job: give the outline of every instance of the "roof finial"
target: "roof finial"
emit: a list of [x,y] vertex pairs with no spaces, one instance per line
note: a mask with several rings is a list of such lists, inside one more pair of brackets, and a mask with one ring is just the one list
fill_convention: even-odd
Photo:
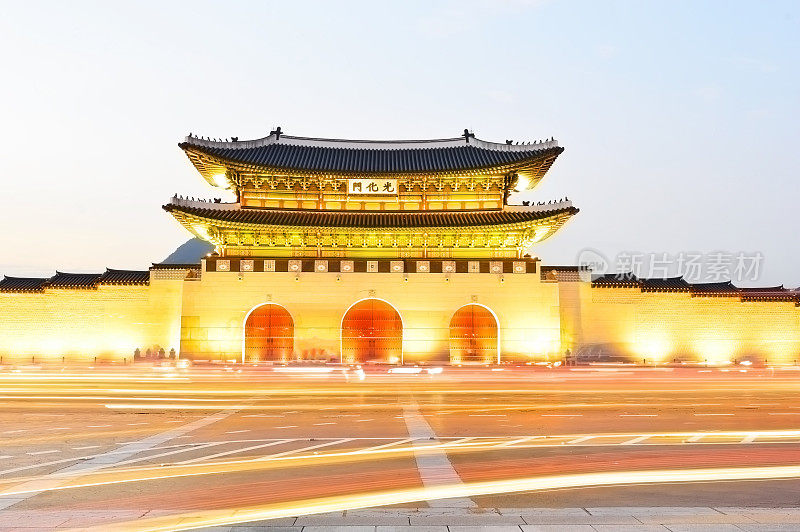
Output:
[[276,136],[276,140],[279,140],[282,133],[281,127],[279,125],[276,129],[270,132],[270,135],[274,135],[273,134]]

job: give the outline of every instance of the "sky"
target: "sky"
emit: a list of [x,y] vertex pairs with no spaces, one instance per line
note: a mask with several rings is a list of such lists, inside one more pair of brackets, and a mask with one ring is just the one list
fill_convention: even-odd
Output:
[[524,1],[192,2],[36,2],[0,1],[0,198],[0,275],[50,275],[55,271],[103,271],[104,267],[138,269],[160,261],[190,236],[162,207],[174,193],[205,198],[227,196],[205,183],[176,144],[189,133],[213,137],[261,138],[277,125],[289,135],[368,139],[416,139],[454,137],[470,127],[480,139],[494,141],[556,138],[565,149],[539,187],[515,196],[512,201],[570,198],[581,211],[557,235],[530,250],[547,264],[606,263],[611,270],[633,265],[643,275],[681,270],[687,257],[704,265],[694,281],[712,281],[729,274],[741,285],[800,285],[797,208],[800,197],[800,3],[772,1]]

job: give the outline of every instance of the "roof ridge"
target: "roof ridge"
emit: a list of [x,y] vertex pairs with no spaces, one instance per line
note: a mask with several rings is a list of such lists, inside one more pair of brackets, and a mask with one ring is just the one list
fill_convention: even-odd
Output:
[[274,145],[361,150],[399,150],[465,147],[498,151],[522,152],[543,150],[558,147],[558,142],[554,138],[514,144],[510,140],[502,143],[479,139],[473,135],[450,138],[430,139],[403,139],[393,140],[341,139],[284,135],[273,131],[270,135],[261,138],[241,141],[235,136],[232,140],[210,139],[196,136],[190,133],[181,144],[182,148],[186,145],[218,149],[242,150]]

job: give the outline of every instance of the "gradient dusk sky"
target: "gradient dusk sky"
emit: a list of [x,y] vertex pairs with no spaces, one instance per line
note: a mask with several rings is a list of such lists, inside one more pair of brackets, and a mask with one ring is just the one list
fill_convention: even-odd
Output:
[[584,248],[597,249],[613,262],[623,253],[762,254],[761,271],[745,284],[800,286],[799,206],[800,130],[800,2],[577,1],[273,2],[192,2],[3,2],[0,20],[0,130],[2,193],[0,275],[50,275],[55,271],[101,271],[106,267],[136,269],[162,260],[190,235],[160,207],[175,193],[198,197],[228,197],[204,183],[177,145],[187,133],[213,137],[260,138],[279,125],[289,135],[381,139],[456,137],[467,127],[484,140],[533,140],[554,137],[566,148],[538,189],[514,198],[544,201],[568,196],[582,211],[555,237],[531,250],[548,264],[574,264]]

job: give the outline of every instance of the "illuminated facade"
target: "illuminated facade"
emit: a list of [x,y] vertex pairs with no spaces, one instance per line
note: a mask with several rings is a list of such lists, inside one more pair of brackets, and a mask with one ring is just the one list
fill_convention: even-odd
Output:
[[563,149],[553,140],[524,144],[485,142],[467,131],[459,138],[424,141],[356,141],[291,137],[277,129],[265,138],[251,141],[215,141],[189,136],[180,146],[208,184],[233,191],[236,202],[202,201],[174,197],[165,207],[190,233],[213,244],[216,251],[196,264],[155,264],[146,272],[110,270],[103,274],[60,274],[48,279],[5,278],[0,283],[0,354],[6,359],[98,358],[119,360],[173,349],[183,358],[267,363],[318,360],[364,363],[452,362],[457,364],[537,361],[613,348],[628,357],[658,363],[677,358],[721,362],[751,355],[788,363],[800,358],[800,293],[780,287],[748,291],[728,284],[690,285],[680,280],[645,280],[605,277],[592,281],[576,267],[547,266],[527,253],[535,244],[555,234],[577,211],[568,200],[514,206],[509,199],[516,186],[536,187]]

